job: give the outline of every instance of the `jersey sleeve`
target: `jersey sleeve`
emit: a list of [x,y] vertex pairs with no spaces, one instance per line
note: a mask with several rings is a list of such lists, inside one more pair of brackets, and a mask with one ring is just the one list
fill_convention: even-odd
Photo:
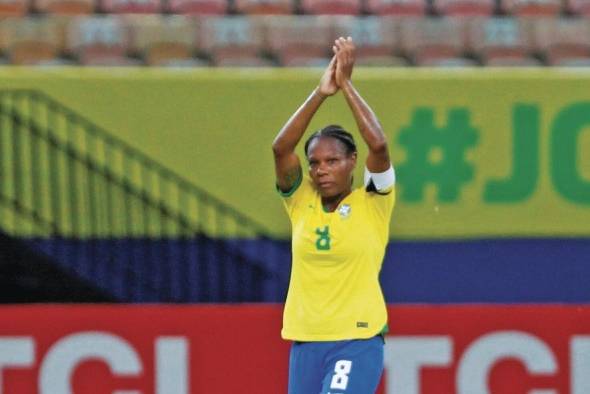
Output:
[[313,192],[313,186],[310,179],[306,176],[302,174],[291,189],[287,192],[281,191],[277,184],[275,185],[277,191],[283,199],[283,204],[291,220],[295,214],[303,204],[311,198],[310,196]]
[[373,214],[377,222],[388,229],[391,217],[395,204],[395,173],[392,167],[383,173],[371,174],[365,166],[365,190],[367,194],[367,201],[369,209]]
[[379,224],[388,226],[394,209],[396,199],[395,196],[395,186],[391,186],[389,189],[381,191],[367,191],[367,203],[370,210]]

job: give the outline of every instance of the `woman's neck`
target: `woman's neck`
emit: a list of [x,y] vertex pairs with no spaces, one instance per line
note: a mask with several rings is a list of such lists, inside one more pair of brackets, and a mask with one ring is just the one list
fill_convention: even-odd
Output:
[[341,201],[352,192],[350,188],[343,192],[334,196],[328,197],[321,197],[321,199],[322,205],[325,211],[329,212],[333,212],[338,206]]

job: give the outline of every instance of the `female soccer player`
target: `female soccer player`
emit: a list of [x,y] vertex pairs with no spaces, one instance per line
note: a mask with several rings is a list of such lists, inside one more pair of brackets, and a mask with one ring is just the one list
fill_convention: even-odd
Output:
[[[293,341],[290,356],[288,393],[292,394],[343,393],[362,394],[375,393],[383,368],[383,334],[387,328],[387,312],[378,277],[389,236],[389,223],[395,200],[394,191],[395,175],[389,157],[386,138],[375,115],[353,86],[351,79],[354,62],[355,47],[350,37],[337,39],[333,48],[335,55],[316,88],[280,131],[273,144],[278,190],[284,199],[284,204],[292,224],[292,240],[293,262],[288,294],[284,311],[282,337]],[[368,147],[364,187],[352,189],[353,173],[357,159],[357,149],[352,135],[339,126],[329,126],[312,134],[304,144],[309,176],[304,176],[295,149],[320,105],[340,89],[343,93],[356,121],[361,135]]]

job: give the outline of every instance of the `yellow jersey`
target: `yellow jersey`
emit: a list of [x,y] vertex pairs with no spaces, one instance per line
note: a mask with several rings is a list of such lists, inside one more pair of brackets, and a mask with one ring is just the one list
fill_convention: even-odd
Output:
[[292,268],[288,293],[284,310],[282,335],[284,339],[303,341],[330,341],[369,338],[380,333],[387,324],[387,314],[385,302],[378,278],[389,237],[389,224],[395,201],[395,191],[393,185],[388,191],[372,192],[362,187],[355,189],[341,201],[337,209],[327,213],[322,206],[321,197],[309,177],[303,176],[289,193],[281,193],[292,227]]

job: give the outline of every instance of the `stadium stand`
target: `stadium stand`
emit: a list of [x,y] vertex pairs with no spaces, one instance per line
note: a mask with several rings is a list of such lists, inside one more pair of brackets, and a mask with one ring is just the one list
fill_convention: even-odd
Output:
[[357,15],[361,13],[362,8],[362,4],[360,0],[301,0],[301,7],[303,12],[309,14],[339,15]]
[[460,18],[443,17],[445,18],[404,18],[401,22],[402,51],[418,66],[467,66],[476,65],[472,59],[462,57],[466,48],[464,30],[465,20]]
[[493,17],[489,18],[476,18],[469,21],[468,26],[468,48],[481,60],[484,65],[493,66],[536,66],[541,65],[540,61],[529,56],[533,51],[530,35],[530,20],[507,17]]
[[435,11],[439,14],[453,16],[471,16],[492,15],[495,10],[495,2],[492,0],[436,0],[433,5]]
[[17,16],[21,16],[25,15],[28,11],[29,6],[28,5],[28,1],[24,0],[5,0],[0,3],[0,17]]
[[61,29],[58,18],[35,18],[21,19],[11,18],[3,22],[5,42],[4,46],[9,55],[9,59],[12,64],[19,65],[47,65],[65,63],[65,61],[58,59],[59,54],[63,46]]
[[64,15],[90,14],[96,11],[95,3],[91,0],[36,0],[35,5],[36,12]]
[[144,14],[156,14],[161,12],[161,4],[160,0],[102,0],[100,8],[102,12],[107,13],[119,14],[121,13]]
[[138,61],[127,56],[127,51],[129,43],[129,34],[125,24],[123,18],[114,16],[108,17],[95,16],[91,17],[75,18],[68,27],[66,43],[66,53],[74,56],[83,65],[121,66],[134,65],[139,64]]
[[200,36],[202,39],[200,47],[208,53],[211,58],[213,64],[217,66],[269,66],[273,65],[271,61],[260,56],[264,48],[264,28],[262,19],[253,17],[232,16],[234,17],[206,18],[200,25]]
[[127,16],[127,23],[130,29],[130,50],[143,60],[148,66],[163,66],[180,67],[203,66],[209,65],[207,61],[193,57],[197,35],[197,21],[192,17],[182,15],[156,16],[142,16]]
[[427,4],[426,0],[367,0],[367,12],[377,15],[388,15],[409,16],[413,15],[415,16],[424,15],[427,9]]
[[358,44],[358,64],[365,66],[536,66],[540,65],[571,66],[587,64],[590,18],[590,0],[399,0],[92,0],[7,0],[0,3],[0,43],[4,63],[45,65],[51,64],[186,66],[324,66],[331,58],[331,43],[337,36],[353,36]]
[[357,48],[357,64],[365,66],[403,66],[407,65],[407,61],[403,58],[396,55],[399,48],[399,19],[388,17],[380,17],[370,16],[361,18],[347,17],[338,18],[334,24],[334,38],[341,36],[345,37],[349,36],[354,37]]
[[269,15],[278,14],[290,14],[294,12],[294,3],[289,0],[235,0],[235,8],[238,13],[249,14],[254,14],[252,15],[261,14]]
[[533,39],[535,49],[540,52],[545,58],[548,65],[557,66],[590,66],[590,25],[587,20],[576,18],[565,18],[561,19],[549,18],[540,18],[533,21]]
[[265,23],[268,49],[272,52],[277,59],[278,63],[283,66],[323,66],[328,64],[330,59],[331,51],[329,44],[332,38],[332,31],[333,17],[329,16],[283,16],[285,17],[266,18]]
[[544,15],[549,16],[557,16],[562,10],[562,4],[561,0],[502,0],[501,6],[503,11],[504,12],[509,15],[524,16],[540,16]]
[[222,15],[228,12],[228,3],[224,0],[169,0],[165,9],[169,13],[198,15]]
[[577,15],[590,16],[590,0],[569,0],[566,4],[566,11],[571,14]]

